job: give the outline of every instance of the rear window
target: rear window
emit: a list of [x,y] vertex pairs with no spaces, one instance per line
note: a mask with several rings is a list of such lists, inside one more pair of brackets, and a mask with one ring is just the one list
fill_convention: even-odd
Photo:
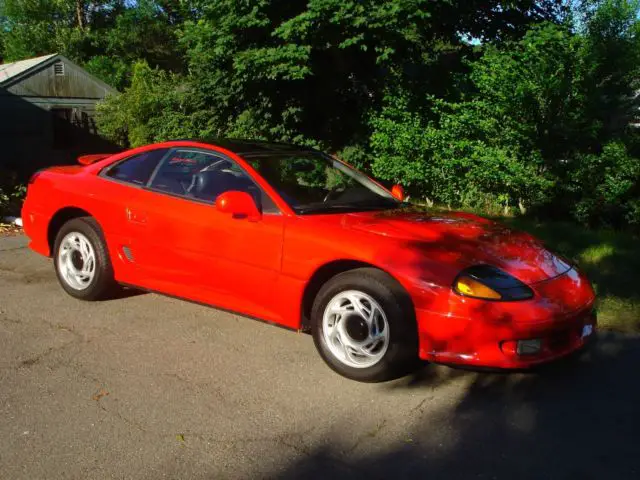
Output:
[[168,149],[157,149],[132,156],[116,164],[107,170],[104,175],[111,178],[121,181],[138,185],[145,185],[149,180],[153,172],[163,157],[167,154]]

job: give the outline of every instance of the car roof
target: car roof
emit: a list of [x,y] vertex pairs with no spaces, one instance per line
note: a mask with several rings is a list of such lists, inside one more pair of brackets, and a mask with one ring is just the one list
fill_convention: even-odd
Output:
[[191,141],[209,144],[221,147],[238,155],[245,156],[257,156],[276,153],[305,153],[314,152],[315,150],[310,148],[286,143],[272,142],[259,140],[237,139],[216,138],[210,139],[183,139],[174,141]]

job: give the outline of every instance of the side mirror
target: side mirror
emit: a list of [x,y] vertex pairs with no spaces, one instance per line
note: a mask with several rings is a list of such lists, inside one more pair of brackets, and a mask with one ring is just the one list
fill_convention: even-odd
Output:
[[232,217],[238,219],[247,219],[250,221],[257,221],[261,219],[261,214],[252,196],[245,192],[237,191],[228,191],[219,195],[216,200],[215,205],[218,211],[231,214]]
[[399,184],[395,184],[392,188],[391,193],[396,199],[400,201],[404,201],[406,197],[405,196],[404,188]]

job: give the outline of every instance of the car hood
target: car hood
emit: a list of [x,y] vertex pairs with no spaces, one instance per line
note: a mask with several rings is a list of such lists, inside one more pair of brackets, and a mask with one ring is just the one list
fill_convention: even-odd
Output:
[[343,215],[341,220],[343,228],[366,232],[391,238],[400,242],[400,247],[419,252],[419,261],[422,267],[442,271],[443,266],[450,266],[452,274],[472,265],[489,264],[500,268],[526,283],[532,284],[558,276],[572,268],[568,262],[548,251],[539,240],[526,233],[512,230],[500,224],[472,214],[440,212],[428,213],[401,209],[381,212],[356,213]]

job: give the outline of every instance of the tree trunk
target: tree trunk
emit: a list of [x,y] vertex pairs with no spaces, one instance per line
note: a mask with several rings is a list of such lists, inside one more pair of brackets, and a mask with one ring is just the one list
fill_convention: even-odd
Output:
[[78,27],[81,29],[85,29],[84,12],[84,4],[83,0],[76,0],[75,2]]

